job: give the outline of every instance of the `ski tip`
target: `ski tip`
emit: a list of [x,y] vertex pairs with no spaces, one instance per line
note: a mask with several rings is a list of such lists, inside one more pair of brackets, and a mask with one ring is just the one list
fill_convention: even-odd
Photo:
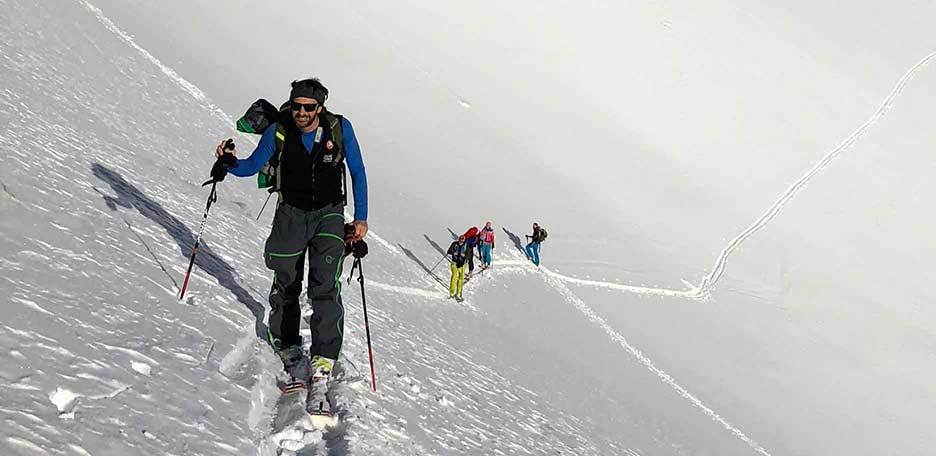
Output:
[[322,430],[329,427],[333,427],[338,424],[338,419],[335,415],[328,413],[322,413],[308,412],[309,417],[312,424],[314,428]]
[[293,382],[279,385],[280,389],[283,394],[289,394],[297,392],[306,391],[306,385],[302,382]]

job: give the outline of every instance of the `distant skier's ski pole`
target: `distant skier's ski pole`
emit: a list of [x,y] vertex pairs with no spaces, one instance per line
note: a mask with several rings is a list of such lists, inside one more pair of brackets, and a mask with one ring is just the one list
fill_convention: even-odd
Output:
[[353,276],[355,268],[359,273],[358,281],[359,281],[361,287],[363,315],[364,313],[365,328],[370,366],[372,389],[375,393],[377,389],[376,384],[375,366],[373,357],[371,339],[369,329],[369,324],[366,303],[366,298],[364,286],[364,276],[360,258],[355,258],[352,266],[351,273],[348,280],[350,281]]
[[[182,300],[187,289],[200,242],[207,220],[210,208],[213,203],[217,201],[216,184],[224,179],[224,175],[227,171],[227,167],[220,157],[216,162],[212,169],[212,179],[202,184],[203,187],[211,183],[211,190],[207,202],[206,207],[195,241],[189,263],[180,292],[179,299]],[[228,139],[224,147],[225,150],[231,150],[235,148],[233,140]]]

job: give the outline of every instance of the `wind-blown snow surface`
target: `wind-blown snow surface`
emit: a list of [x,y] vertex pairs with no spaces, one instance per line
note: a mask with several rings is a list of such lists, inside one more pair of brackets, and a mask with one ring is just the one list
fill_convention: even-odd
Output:
[[[933,50],[932,5],[850,6],[847,12],[820,1],[786,8],[726,2],[575,7],[559,2],[513,2],[506,6],[421,2],[326,4],[242,2],[236,8],[210,0],[175,2],[0,1],[0,76],[0,233],[0,417],[0,449],[15,454],[270,454],[278,448],[310,454],[929,454],[934,443],[932,328],[933,217],[925,217],[931,159],[934,69],[924,66],[867,134],[734,252],[708,301],[689,299],[724,247],[872,113],[911,66]],[[259,339],[269,275],[259,259],[271,212],[254,222],[263,194],[232,177],[221,184],[186,301],[174,299],[208,192],[202,186],[216,140],[233,135],[231,121],[255,97],[284,98],[289,79],[319,73],[333,90],[332,106],[351,117],[364,147],[371,186],[372,254],[364,261],[380,391],[370,393],[358,285],[346,286],[346,343],[334,389],[342,426],[322,434],[274,420],[276,358]],[[523,260],[502,230],[495,268],[469,284],[464,305],[451,304],[414,259],[431,268],[450,235],[487,217],[519,236],[534,216],[551,230],[544,252],[548,268],[537,272]],[[284,29],[297,35],[287,44],[256,39]],[[237,136],[242,155],[252,138]]]

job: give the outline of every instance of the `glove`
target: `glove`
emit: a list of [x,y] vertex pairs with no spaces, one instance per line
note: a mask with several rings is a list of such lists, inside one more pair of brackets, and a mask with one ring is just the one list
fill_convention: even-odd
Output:
[[353,223],[349,223],[344,225],[345,243],[345,255],[353,255],[353,257],[359,259],[365,257],[368,252],[368,248],[366,242],[363,240],[354,241],[355,227]]
[[219,182],[224,180],[229,169],[237,166],[238,159],[233,154],[225,153],[218,158],[212,168],[211,173],[212,180]]
[[368,247],[365,241],[359,240],[346,244],[346,255],[350,253],[355,258],[359,259],[365,257],[368,253]]

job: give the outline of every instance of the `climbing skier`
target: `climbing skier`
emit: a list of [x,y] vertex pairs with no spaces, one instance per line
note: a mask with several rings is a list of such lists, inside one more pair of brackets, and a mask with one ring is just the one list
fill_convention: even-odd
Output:
[[479,240],[479,245],[481,253],[482,269],[488,269],[492,264],[492,252],[494,248],[495,235],[491,221],[487,221],[478,236]]
[[468,256],[473,255],[473,252],[467,247],[465,235],[461,235],[457,240],[452,242],[447,251],[447,255],[450,262],[451,277],[450,281],[449,298],[453,298],[460,302],[462,299],[462,293],[465,277],[465,265]]
[[526,255],[536,266],[540,266],[540,245],[545,240],[547,235],[545,229],[542,229],[537,223],[533,223],[533,235],[525,235],[526,238],[532,240],[525,246]]
[[467,261],[468,271],[465,276],[466,282],[471,278],[474,270],[474,252],[479,240],[478,235],[479,229],[475,226],[471,226],[463,235],[467,248]]
[[[339,279],[345,255],[346,241],[359,241],[367,234],[367,187],[365,169],[360,148],[350,122],[345,117],[329,112],[324,106],[329,90],[315,78],[292,82],[288,109],[283,110],[279,121],[265,130],[256,148],[248,158],[239,160],[228,172],[239,177],[253,176],[267,164],[277,164],[273,189],[279,198],[271,232],[265,243],[264,256],[266,266],[275,272],[270,293],[269,341],[283,362],[285,371],[293,378],[293,386],[309,384],[307,406],[310,413],[331,416],[326,397],[327,381],[340,352],[343,340],[344,308],[341,300]],[[311,343],[307,357],[299,333],[301,314],[299,298],[306,258],[309,266],[307,299],[313,310],[310,320]],[[354,218],[348,239],[345,235],[344,207],[346,203],[345,167],[351,175],[354,198]],[[224,153],[222,141],[216,152],[219,157]]]

